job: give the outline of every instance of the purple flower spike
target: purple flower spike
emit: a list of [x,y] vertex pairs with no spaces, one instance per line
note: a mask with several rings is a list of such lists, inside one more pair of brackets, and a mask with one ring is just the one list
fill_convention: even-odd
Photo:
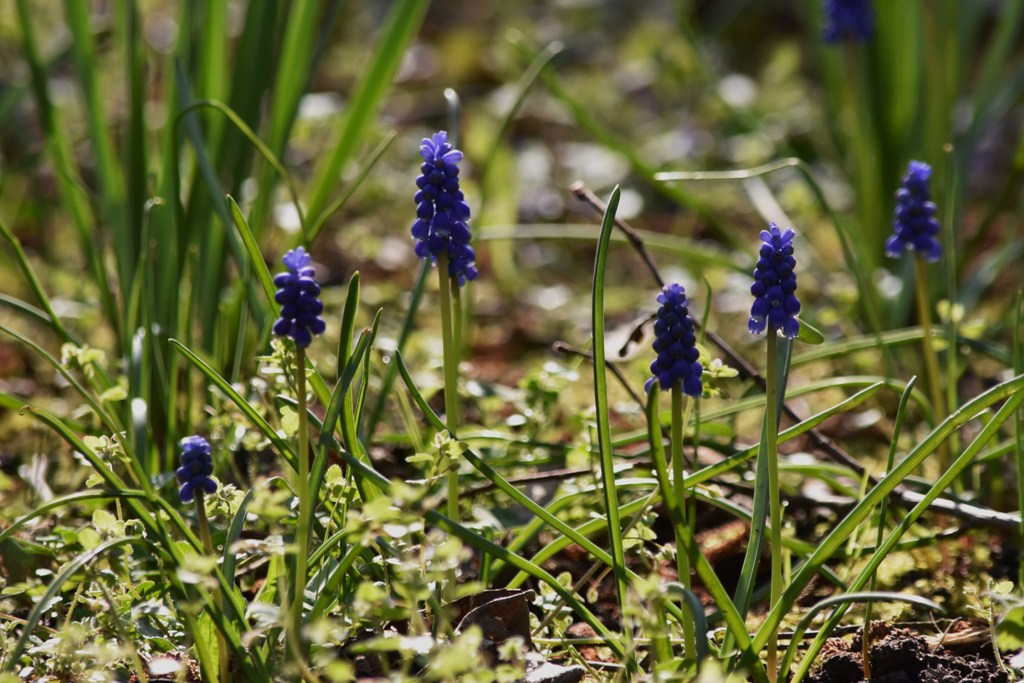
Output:
[[698,360],[699,356],[694,329],[694,322],[688,311],[688,301],[683,286],[673,283],[664,287],[657,299],[660,305],[654,326],[655,337],[652,349],[658,354],[650,369],[654,376],[645,384],[645,391],[657,380],[664,391],[680,385],[684,394],[693,397],[699,397],[703,394],[702,375],[702,366]]
[[825,0],[824,7],[824,38],[826,42],[833,43],[848,41],[865,41],[871,38],[875,29],[874,14],[870,0]]
[[314,270],[311,265],[311,258],[301,246],[283,256],[282,260],[288,271],[275,276],[274,284],[279,288],[275,295],[275,301],[281,305],[280,316],[273,327],[274,335],[291,337],[300,348],[308,347],[314,335],[322,334],[325,330],[325,323],[319,316],[323,309],[323,305],[319,298],[320,288],[314,278]]
[[941,256],[941,246],[937,238],[940,226],[935,216],[937,207],[931,200],[930,186],[931,168],[927,163],[911,161],[896,196],[896,206],[893,226],[894,232],[886,244],[886,255],[892,258],[898,258],[906,249],[920,252],[927,262],[937,262]]
[[441,253],[447,253],[449,276],[457,279],[460,287],[467,281],[476,279],[478,272],[475,267],[475,252],[469,244],[471,236],[469,227],[470,209],[460,188],[458,163],[463,157],[462,152],[453,148],[445,131],[441,131],[428,138],[423,139],[420,149],[424,162],[421,166],[421,174],[416,181],[418,190],[414,198],[417,205],[417,218],[411,229],[412,236],[417,240],[415,251],[419,258],[430,258],[436,263]]
[[795,269],[796,263],[793,253],[793,240],[795,233],[790,227],[781,232],[775,223],[769,223],[769,230],[761,230],[760,237],[763,242],[753,276],[754,282],[751,287],[751,294],[755,297],[747,327],[751,333],[759,334],[769,328],[773,331],[780,331],[787,338],[794,338],[799,334],[800,324],[797,318],[801,305],[795,294],[797,287]]
[[211,477],[213,470],[210,444],[202,436],[190,436],[181,440],[181,465],[175,472],[181,485],[179,496],[182,503],[188,503],[194,499],[196,490],[201,490],[208,494],[214,493],[217,489],[217,484]]

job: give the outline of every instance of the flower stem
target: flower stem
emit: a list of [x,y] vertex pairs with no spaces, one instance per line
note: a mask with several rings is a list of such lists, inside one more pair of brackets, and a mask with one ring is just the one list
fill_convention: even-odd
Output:
[[[457,439],[459,418],[458,383],[458,361],[459,355],[453,320],[451,287],[453,279],[448,275],[448,253],[442,252],[438,258],[439,294],[441,313],[444,377],[444,397],[447,427],[451,439]],[[457,524],[459,520],[459,505],[458,462],[450,462],[447,477],[447,516]],[[444,598],[449,602],[454,599],[457,577],[454,571],[444,590]]]
[[[691,402],[687,402],[685,412],[682,388],[677,384],[671,389],[671,459],[674,491],[682,523],[689,524],[687,516],[686,492],[684,483],[683,464],[683,436],[685,424],[688,420]],[[688,591],[691,587],[689,555],[684,550],[683,531],[676,528],[677,573],[679,581]],[[684,604],[683,608],[688,617],[683,623],[685,655],[687,659],[696,658],[696,637],[693,615],[689,613],[689,607]]]
[[[766,407],[765,427],[766,431],[766,452],[762,455],[767,458],[768,472],[771,566],[770,601],[770,610],[781,600],[783,590],[782,563],[782,516],[777,457],[778,423],[777,405],[779,393],[777,360],[777,332],[769,328],[767,336]],[[776,630],[771,636],[767,644],[767,670],[770,682],[774,683],[778,677],[778,638]]]
[[[928,299],[928,284],[924,260],[919,254],[915,254],[915,291],[919,320],[922,330],[922,340],[927,382],[934,413],[934,422],[936,426],[945,419],[946,414],[937,355],[933,341],[931,311]],[[949,468],[950,462],[949,444],[944,440],[939,446],[939,461],[942,472]],[[951,345],[955,341],[950,339]]]
[[309,493],[310,468],[308,447],[309,425],[306,393],[306,357],[304,348],[296,347],[296,392],[298,416],[297,453],[298,468],[295,490],[299,500],[299,509],[296,530],[296,553],[295,572],[289,608],[289,626],[287,634],[291,656],[300,660],[304,658],[305,649],[302,643],[303,608],[307,574],[307,560],[309,552],[309,529],[311,521],[311,503]]
[[[208,520],[205,510],[205,490],[200,486],[196,486],[194,499],[196,510],[200,539],[207,555],[217,557],[213,544]],[[220,681],[227,682],[231,680],[229,666],[229,655],[226,641],[222,632],[218,629],[217,636]],[[219,609],[223,607],[223,598],[219,584],[215,589],[214,596]]]

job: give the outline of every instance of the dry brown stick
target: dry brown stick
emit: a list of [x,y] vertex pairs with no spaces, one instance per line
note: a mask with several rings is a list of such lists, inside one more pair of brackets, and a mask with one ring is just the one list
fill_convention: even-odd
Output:
[[[939,497],[930,504],[930,508],[979,525],[1008,529],[1019,529],[1021,522],[1020,515],[999,512]],[[867,473],[865,468],[854,458],[817,429],[812,427],[807,433],[815,448],[824,453],[832,460],[853,470],[860,476],[866,476],[871,486],[878,484],[878,479]],[[723,339],[709,330],[705,330],[708,339],[718,347],[732,365],[738,369],[741,377],[750,378],[765,392],[766,384],[764,377]],[[659,286],[663,287],[664,283],[639,233],[625,221],[616,217],[615,223],[638,253]],[[579,180],[570,187],[574,195],[601,216],[606,212],[606,205]],[[892,500],[903,508],[911,508],[923,499],[922,495],[908,490],[900,484],[891,493]],[[803,419],[784,401],[781,407],[789,419],[799,424]]]

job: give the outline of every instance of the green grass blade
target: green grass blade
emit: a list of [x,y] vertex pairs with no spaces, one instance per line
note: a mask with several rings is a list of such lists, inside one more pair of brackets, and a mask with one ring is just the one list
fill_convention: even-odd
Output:
[[511,105],[505,113],[485,155],[480,174],[481,179],[478,215],[484,216],[491,187],[490,181],[495,161],[502,143],[511,127],[513,121],[522,107],[528,94],[545,66],[565,48],[561,41],[555,41],[546,45],[531,61],[526,70],[516,83]]
[[[45,311],[19,299],[0,292],[0,304],[4,305],[31,320],[41,325],[50,329],[59,336],[62,336],[61,330],[54,326],[50,314]],[[67,341],[77,346],[81,346],[83,342],[78,337],[73,335],[70,331],[66,331],[68,335]]]
[[[339,345],[337,353],[337,367],[345,369],[347,375],[345,389],[345,397],[340,399],[340,423],[343,445],[362,460],[368,461],[368,456],[364,444],[360,441],[356,421],[353,398],[348,392],[357,370],[361,363],[361,353],[359,359],[353,354],[352,343],[356,315],[358,311],[360,279],[357,271],[351,278],[342,317]],[[365,500],[376,498],[381,493],[372,487],[364,487],[359,490]],[[370,337],[375,337],[382,311],[378,311]],[[333,422],[325,422],[332,430],[338,418]]]
[[[147,185],[148,173],[145,142],[146,127],[145,100],[147,83],[145,77],[145,45],[141,35],[139,14],[137,0],[126,0],[115,5],[118,25],[117,36],[120,42],[124,61],[128,110],[125,133],[122,143],[122,166],[124,170],[125,194],[124,202],[125,232],[136,233],[131,226],[143,225],[143,215],[148,193]],[[137,274],[136,268],[145,252],[146,240],[135,237],[135,244],[130,244],[128,257],[134,256],[136,262],[130,272]]]
[[[779,604],[773,609],[755,635],[754,646],[758,650],[764,647],[772,630],[778,629],[783,617],[795,602],[803,588],[821,565],[831,557],[882,500],[887,496],[955,431],[984,411],[1005,400],[999,414],[988,423],[969,449],[953,465],[959,464],[968,455],[972,456],[1002,424],[999,418],[1008,419],[1009,415],[1002,415],[1009,405],[1014,410],[1024,398],[1024,374],[999,384],[964,404],[935,428],[901,460],[899,464],[874,487],[865,496],[820,542],[817,550],[794,575]],[[913,509],[922,511],[942,490],[934,490]],[[966,463],[961,467],[953,467],[944,474],[940,482],[946,481],[951,473],[959,474]],[[885,557],[880,548],[872,559]],[[855,590],[862,586],[850,585]]]
[[[138,259],[139,244],[135,226],[127,224],[123,212],[123,189],[125,180],[115,160],[116,156],[110,134],[109,118],[103,107],[98,77],[102,70],[97,62],[89,18],[90,14],[89,5],[75,0],[65,0],[64,4],[68,27],[72,37],[72,49],[84,100],[84,108],[95,159],[102,205],[106,221],[112,231],[111,241],[116,255],[118,277],[121,283],[131,283],[134,278],[134,269]],[[123,343],[127,343],[127,330],[121,330]]]
[[273,278],[261,252],[257,241],[240,209],[234,199],[229,195],[227,200],[235,226],[249,257],[249,261],[266,296],[268,304],[274,306],[276,287],[273,282]]
[[362,165],[352,182],[346,187],[345,191],[334,200],[313,219],[306,233],[306,239],[311,243],[317,238],[325,226],[327,219],[342,208],[366,179],[379,160],[383,157],[384,153],[397,137],[397,133],[393,131],[388,133],[385,137],[369,155]]
[[[111,434],[118,434],[124,431],[124,427],[116,416],[105,409],[100,400],[88,389],[84,386],[55,358],[45,349],[33,340],[10,328],[0,323],[0,332],[4,332],[32,350],[43,359],[81,396]],[[137,468],[133,468],[133,472],[138,476],[142,476],[142,472]],[[131,448],[130,443],[125,443],[126,450],[131,454]]]
[[290,175],[274,153],[257,135],[247,123],[233,110],[223,102],[211,99],[202,99],[193,101],[179,112],[178,116],[182,117],[194,110],[208,108],[213,109],[223,114],[234,127],[250,143],[285,182],[302,227],[302,234],[306,233],[306,219],[295,187]]
[[[345,591],[340,589],[340,585],[358,558],[369,550],[360,544],[350,545],[340,560],[333,560],[329,563],[325,563],[317,573],[310,579],[310,586],[316,596],[312,607],[309,612],[310,619],[314,619],[332,610],[344,595]],[[334,538],[341,536],[340,531]],[[358,575],[358,580],[363,577]],[[311,565],[313,564],[311,555]]]
[[237,406],[250,421],[271,443],[294,469],[297,463],[294,452],[286,440],[282,439],[275,430],[231,385],[213,369],[210,363],[176,339],[170,339],[169,343],[178,351],[233,403]]
[[[195,289],[199,291],[220,292],[224,276],[222,245],[226,242],[239,268],[244,271],[248,263],[247,253],[234,228],[234,224],[222,185],[213,160],[209,152],[193,106],[197,102],[191,96],[191,83],[182,63],[176,60],[174,66],[179,95],[183,109],[174,119],[174,128],[183,127],[194,151],[200,177],[205,184],[215,215],[219,218],[223,232],[215,230],[205,216],[197,221],[207,228],[202,234],[197,234],[197,225],[188,226],[199,252],[198,266],[193,275]],[[212,349],[221,303],[218,295],[192,298],[191,303],[197,307],[203,337],[203,348]],[[251,309],[255,313],[263,310],[251,288],[246,288],[245,292],[250,298]],[[263,320],[258,320],[257,325],[261,326]]]
[[798,646],[803,640],[804,635],[817,614],[823,610],[838,605],[846,605],[859,602],[902,602],[932,610],[944,615],[945,610],[937,603],[919,596],[881,591],[869,591],[844,594],[827,598],[815,604],[801,619],[794,631],[786,651],[780,671],[782,676],[786,676],[790,669],[794,660]]
[[[382,313],[378,311],[372,328],[363,332],[357,344],[347,360],[335,389],[328,403],[318,442],[318,450],[311,472],[311,484],[310,491],[315,501],[318,497],[331,448],[335,447],[333,430],[340,420],[344,431],[345,420],[344,415],[350,390],[363,356],[371,347],[376,335]],[[357,439],[341,443],[357,457],[368,462],[369,458],[361,442]],[[380,489],[367,482],[361,482],[360,493],[364,501],[372,500],[380,495]]]
[[[998,434],[1005,422],[1009,421],[1024,402],[1024,393],[1018,392],[1007,400],[971,443],[942,475],[919,502],[905,516],[873,554],[870,561],[850,584],[850,591],[858,591],[869,581],[886,557],[902,536],[928,508],[932,501],[939,497],[968,467],[985,445]],[[811,644],[794,678],[794,683],[802,679],[809,669],[814,658],[824,644],[826,629],[830,630],[846,610],[840,608],[832,616]]]
[[38,505],[30,511],[10,522],[8,526],[0,530],[0,544],[12,536],[14,532],[32,520],[69,505],[76,505],[87,501],[100,500],[116,500],[149,499],[149,497],[144,491],[128,489],[118,489],[114,490],[88,490],[69,494],[49,500]]
[[72,161],[71,143],[50,98],[49,91],[49,77],[38,55],[30,13],[27,0],[16,0],[25,58],[32,76],[32,87],[38,112],[47,143],[47,151],[55,168],[62,203],[70,214],[91,274],[99,290],[102,308],[119,341],[121,340],[121,327],[120,314],[110,286],[101,251],[95,237],[91,211],[84,186],[74,169]]
[[255,495],[255,488],[250,488],[246,493],[239,504],[232,518],[226,533],[224,542],[222,571],[228,582],[234,584],[237,558],[233,548],[235,544],[239,539],[245,523],[249,506]]
[[357,144],[364,138],[366,130],[390,89],[394,75],[410,41],[417,31],[429,4],[426,0],[397,0],[392,6],[377,42],[377,47],[365,72],[350,100],[348,110],[342,122],[338,138],[330,153],[316,171],[308,206],[310,215],[317,216],[323,211],[346,163],[355,150]]
[[[810,431],[833,415],[852,409],[872,396],[886,385],[882,382],[875,382],[847,399],[812,416],[798,424],[779,433],[779,444]],[[717,463],[705,467],[686,477],[686,486],[691,489],[735,467],[739,464],[756,456],[758,451],[758,445],[738,452]],[[795,392],[787,392],[790,398],[795,397]]]
[[39,304],[45,312],[48,319],[48,323],[65,342],[73,340],[72,336],[65,327],[53,308],[49,298],[37,277],[22,247],[21,243],[2,221],[0,221],[0,234],[8,243],[14,255],[15,263],[24,276]]
[[[1018,410],[1014,419],[1014,451],[1017,480],[1019,512],[1024,516],[1024,411]],[[1015,321],[1013,335],[1013,368],[1016,375],[1024,374],[1024,294],[1019,290],[1015,300]],[[1018,551],[1021,562],[1019,571],[1020,585],[1024,587],[1024,543]],[[1021,527],[1021,537],[1024,541],[1024,523]]]
[[[598,560],[610,567],[614,567],[613,557],[584,536],[580,535],[571,527],[514,487],[470,449],[466,447],[461,455],[498,488],[538,518],[589,552]],[[414,401],[433,428],[440,432],[447,428],[440,417],[432,410],[424,397],[415,385],[401,355],[397,354],[394,362]]]
[[620,189],[616,185],[610,196],[602,223],[601,234],[598,243],[594,269],[592,304],[593,373],[598,441],[601,463],[601,471],[613,567],[617,585],[619,606],[625,614],[627,589],[626,570],[619,512],[610,429],[610,415],[606,376],[604,307],[605,295],[605,277],[610,237],[615,227],[614,220],[620,197]]
[[657,382],[650,387],[646,409],[648,426],[648,434],[660,490],[666,494],[663,499],[677,533],[677,537],[684,547],[676,552],[685,552],[689,558],[690,566],[694,568],[725,619],[729,633],[742,651],[747,653],[752,675],[759,683],[767,680],[767,674],[752,646],[751,641],[742,617],[701,550],[685,518],[679,502],[671,493],[676,491],[668,472],[663,443],[663,429],[657,411],[660,389]]
[[[308,88],[323,50],[324,37],[330,35],[339,15],[338,8],[342,4],[335,0],[331,12],[324,18],[322,0],[297,0],[287,4],[287,18],[274,80],[273,92],[269,100],[269,121],[268,146],[278,156],[284,153],[289,135],[294,125],[302,96]],[[249,217],[255,234],[262,234],[274,195],[274,170],[265,166],[260,170],[258,188]],[[313,238],[308,225],[305,233],[311,242]],[[315,42],[311,37],[319,33]]]
[[[745,619],[748,615],[757,578],[757,572],[764,542],[769,503],[768,478],[768,458],[758,457],[756,468],[752,515],[751,532],[737,586],[735,602],[740,615]],[[786,387],[787,383],[793,344],[789,339],[782,338],[778,340],[776,356],[771,362],[776,362],[779,387]],[[764,452],[767,447],[767,431],[771,428],[778,430],[782,412],[785,391],[777,391],[775,408],[776,424],[770,427],[766,422],[767,417],[762,420],[762,427],[758,453]],[[727,652],[731,644],[728,639],[723,647]],[[780,552],[773,547],[772,552]],[[876,391],[879,385],[875,384]]]
[[302,96],[308,85],[313,64],[314,42],[309,39],[316,31],[316,24],[320,17],[323,5],[322,0],[294,0],[290,5],[275,81],[274,94],[269,115],[269,147],[279,152],[283,150]]
[[[396,354],[403,353],[414,328],[415,317],[421,302],[427,278],[432,269],[431,261],[427,259],[422,262],[419,275],[411,293],[410,303],[399,334],[396,347]],[[388,365],[380,392],[375,405],[368,421],[365,433],[368,439],[372,439],[377,426],[384,413],[385,407],[398,371],[397,363],[393,359]]]
[[669,595],[674,594],[679,595],[687,605],[694,619],[696,636],[696,659],[699,667],[702,661],[709,656],[707,619],[704,614],[703,606],[695,594],[678,582],[670,582],[664,586],[664,592]]

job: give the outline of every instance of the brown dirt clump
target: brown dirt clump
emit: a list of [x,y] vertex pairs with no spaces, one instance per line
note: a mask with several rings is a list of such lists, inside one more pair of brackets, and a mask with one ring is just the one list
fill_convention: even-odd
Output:
[[[974,653],[956,652],[940,647],[933,651],[923,636],[904,629],[893,629],[880,640],[872,645],[870,651],[871,676],[870,683],[1010,683],[1010,678],[993,659],[991,648],[984,648]],[[863,683],[864,679],[859,637],[852,644],[834,637],[829,640],[818,659],[818,663],[810,678],[811,683]]]

